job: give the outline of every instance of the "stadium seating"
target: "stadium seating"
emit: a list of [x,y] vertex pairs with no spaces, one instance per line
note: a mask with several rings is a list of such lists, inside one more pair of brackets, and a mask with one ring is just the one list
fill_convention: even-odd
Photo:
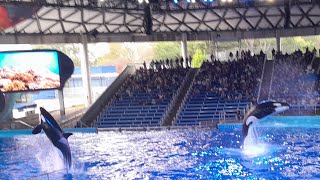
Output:
[[[248,55],[237,61],[233,61],[221,62],[217,61],[204,63],[199,71],[191,88],[189,89],[188,94],[180,108],[179,114],[176,117],[174,125],[179,126],[199,125],[202,123],[220,121],[240,120],[244,114],[244,109],[248,108],[251,102],[254,101],[257,95],[259,84],[259,78],[261,78],[264,56],[254,56]],[[238,88],[233,91],[231,89],[236,87]]]
[[139,127],[160,126],[175,93],[183,81],[188,69],[182,68],[174,68],[172,69],[141,69],[137,71],[135,75],[131,76],[117,93],[113,100],[104,110],[97,119],[93,126],[103,128]]

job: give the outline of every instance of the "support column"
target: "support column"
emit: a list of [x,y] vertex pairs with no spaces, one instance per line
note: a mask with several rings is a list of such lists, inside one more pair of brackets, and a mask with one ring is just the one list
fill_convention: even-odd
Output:
[[82,46],[82,53],[83,57],[81,59],[81,72],[82,76],[83,86],[85,93],[85,107],[87,107],[91,105],[92,103],[92,93],[91,86],[90,69],[88,53],[88,47],[87,42],[88,44],[87,35],[81,34]]
[[280,52],[281,50],[281,40],[279,31],[276,31],[276,38],[277,52]]
[[59,100],[60,110],[60,117],[64,117],[66,115],[65,110],[64,98],[63,89],[60,90],[59,88],[58,93]]
[[187,58],[188,58],[187,49],[187,34],[183,33],[185,34],[182,34],[181,49],[182,55],[182,57],[184,60],[185,63]]
[[218,42],[216,41],[214,42],[215,50],[215,59],[218,59],[218,56],[217,58],[218,54]]

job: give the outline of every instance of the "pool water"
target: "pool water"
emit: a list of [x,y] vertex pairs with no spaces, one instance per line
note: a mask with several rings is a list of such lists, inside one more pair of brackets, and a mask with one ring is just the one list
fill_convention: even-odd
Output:
[[237,178],[244,179],[284,179],[311,179],[320,178],[320,128],[273,128],[265,127],[258,128],[260,144],[255,145],[252,149],[247,149],[242,146],[243,141],[240,130],[224,131],[209,129],[193,129],[135,132],[109,132],[89,133],[76,133],[69,138],[73,159],[73,167],[67,172],[64,168],[59,153],[44,134],[36,135],[28,135],[6,136],[0,138],[0,179],[233,179]]

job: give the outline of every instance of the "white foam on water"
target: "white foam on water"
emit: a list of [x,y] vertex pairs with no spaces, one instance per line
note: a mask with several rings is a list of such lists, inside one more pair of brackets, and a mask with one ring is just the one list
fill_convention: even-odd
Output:
[[[80,175],[84,173],[84,164],[82,163],[73,163],[70,169],[67,169],[67,167],[64,163],[63,156],[61,152],[58,148],[54,147],[53,145],[47,137],[43,136],[37,138],[37,140],[34,144],[39,146],[35,149],[39,150],[38,151],[34,153],[36,158],[38,161],[40,165],[41,172],[39,176],[51,177],[65,179],[63,178],[67,175],[75,175],[79,174]],[[72,154],[72,149],[71,152]]]
[[61,152],[59,152],[59,150],[52,145],[50,141],[48,142],[43,141],[41,142],[40,143],[40,147],[39,151],[34,154],[39,162],[41,170],[44,173],[48,173],[57,171],[61,171],[65,169],[66,169],[64,164],[63,159]]
[[267,144],[262,143],[259,139],[259,135],[256,127],[254,126],[256,125],[251,125],[248,130],[248,134],[244,141],[243,150],[244,151],[242,151],[244,155],[251,158],[251,157],[255,157],[263,155],[267,153]]
[[258,144],[256,145],[255,145],[244,147],[242,153],[246,156],[250,158],[261,156],[262,156],[268,153],[269,152],[267,147],[269,146],[266,144]]

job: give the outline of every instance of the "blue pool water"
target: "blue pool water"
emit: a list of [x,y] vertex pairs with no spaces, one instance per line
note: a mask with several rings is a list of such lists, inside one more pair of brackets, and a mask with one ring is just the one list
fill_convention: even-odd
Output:
[[139,132],[110,132],[88,133],[76,133],[69,138],[73,161],[73,168],[68,172],[63,170],[63,165],[58,152],[51,144],[45,134],[35,135],[8,135],[0,137],[0,175],[1,179],[109,179],[258,179],[315,179],[320,178],[320,128],[274,126],[276,127],[263,127],[257,128],[259,135],[259,143],[249,148],[244,148],[240,129],[233,130],[195,129],[153,131]]

